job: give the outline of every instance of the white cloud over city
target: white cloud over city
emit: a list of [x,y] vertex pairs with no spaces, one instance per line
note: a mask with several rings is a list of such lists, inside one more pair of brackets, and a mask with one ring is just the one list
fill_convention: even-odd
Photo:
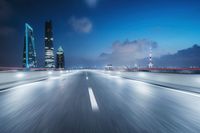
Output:
[[140,39],[138,40],[131,41],[127,40],[123,42],[117,41],[116,41],[112,44],[111,51],[113,52],[107,53],[102,53],[99,58],[103,61],[107,63],[111,63],[120,65],[121,64],[129,64],[133,63],[138,60],[143,59],[147,57],[148,57],[148,55],[150,47],[152,47],[153,50],[157,48],[158,46],[157,42],[145,39]]
[[78,17],[71,17],[69,20],[69,24],[75,32],[82,33],[90,33],[92,31],[93,25],[90,19],[86,17],[76,18]]

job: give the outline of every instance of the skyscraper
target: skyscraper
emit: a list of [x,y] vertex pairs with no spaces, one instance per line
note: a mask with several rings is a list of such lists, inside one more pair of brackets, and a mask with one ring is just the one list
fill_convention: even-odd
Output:
[[64,59],[65,61],[64,56],[64,51],[62,47],[60,46],[58,49],[56,54],[57,56],[56,68],[64,68],[65,66],[65,64]]
[[52,22],[50,21],[46,21],[45,24],[45,67],[48,68],[55,68],[54,54],[53,39],[52,24]]
[[24,44],[23,59],[23,67],[28,68],[33,68],[37,67],[36,55],[35,44],[33,34],[33,30],[32,28],[29,24],[25,23],[25,31]]

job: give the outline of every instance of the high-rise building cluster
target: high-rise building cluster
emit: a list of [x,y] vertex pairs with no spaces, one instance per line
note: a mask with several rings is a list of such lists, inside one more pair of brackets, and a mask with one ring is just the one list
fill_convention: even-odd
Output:
[[[56,54],[56,63],[55,65],[54,51],[53,40],[54,42],[53,33],[52,22],[50,21],[46,21],[45,24],[45,34],[44,38],[45,50],[45,59],[44,63],[45,65],[44,67],[49,69],[54,68],[64,69],[65,67],[65,62],[64,51],[62,47],[60,46],[57,51]],[[34,38],[33,33],[33,29],[30,25],[26,23],[25,26],[25,33],[24,42],[23,59],[23,67],[28,69],[31,68],[36,68],[37,66],[36,52]]]

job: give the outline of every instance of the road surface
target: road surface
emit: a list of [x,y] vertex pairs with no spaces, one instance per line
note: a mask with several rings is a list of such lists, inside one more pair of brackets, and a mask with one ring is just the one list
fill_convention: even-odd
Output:
[[149,84],[143,82],[125,79],[96,71],[79,71],[74,73],[56,77],[52,77],[46,80],[14,87],[0,93],[0,133],[200,133],[200,95],[198,94],[182,91],[172,89]]

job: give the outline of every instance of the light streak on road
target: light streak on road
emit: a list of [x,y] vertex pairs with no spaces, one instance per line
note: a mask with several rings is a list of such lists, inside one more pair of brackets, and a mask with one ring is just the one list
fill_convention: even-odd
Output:
[[21,78],[25,77],[25,74],[21,72],[19,73],[17,73],[16,76],[17,78]]
[[48,71],[48,75],[52,75],[54,73],[52,71]]
[[138,75],[140,77],[142,77],[143,78],[148,76],[143,72],[139,72]]

